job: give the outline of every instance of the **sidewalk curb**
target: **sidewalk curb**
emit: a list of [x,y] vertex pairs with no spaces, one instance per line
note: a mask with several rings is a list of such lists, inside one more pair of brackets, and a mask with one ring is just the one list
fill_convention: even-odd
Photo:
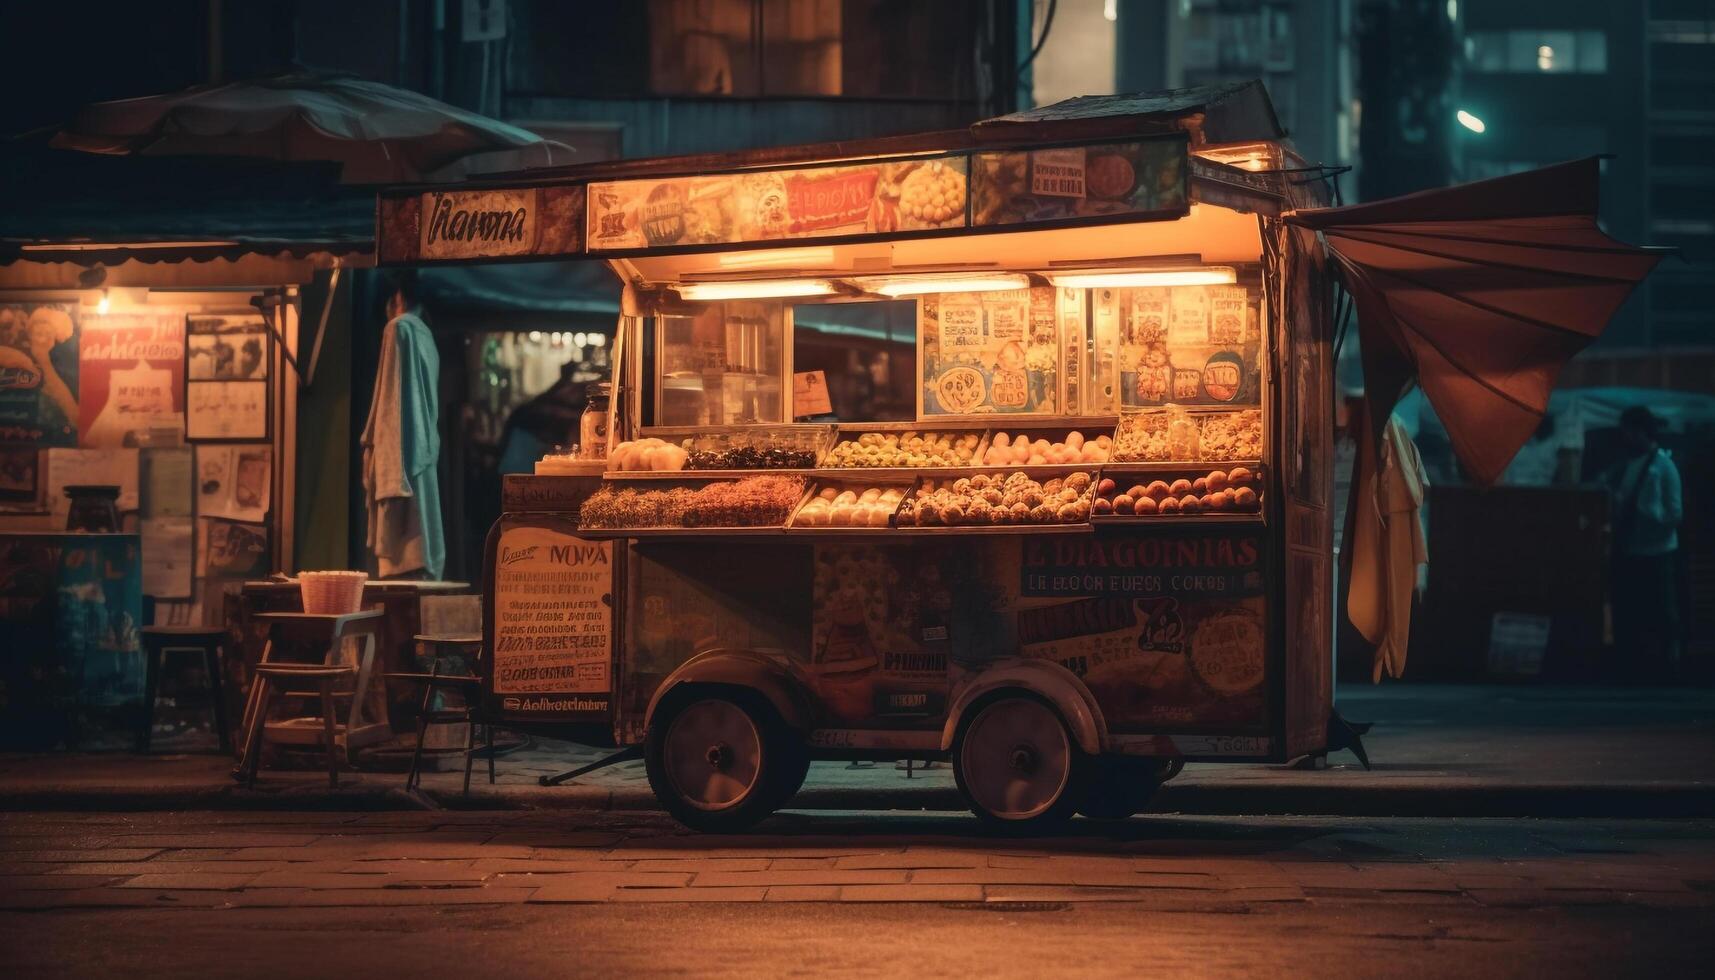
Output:
[[[1428,781],[1410,786],[1168,784],[1156,797],[1148,812],[1217,816],[1323,815],[1327,816],[1464,818],[1483,817],[1670,818],[1715,818],[1715,786],[1696,784],[1579,785],[1547,784],[1530,786]],[[468,797],[454,790],[426,789],[415,795],[397,787],[358,785],[335,790],[297,786],[279,789],[230,787],[170,788],[157,791],[47,787],[22,791],[0,789],[0,812],[59,811],[128,812],[215,810],[245,810],[285,812],[451,810],[657,811],[661,808],[647,788],[566,785],[554,788],[473,786]],[[968,807],[951,786],[883,791],[849,787],[809,788],[787,804],[793,810],[964,811]]]

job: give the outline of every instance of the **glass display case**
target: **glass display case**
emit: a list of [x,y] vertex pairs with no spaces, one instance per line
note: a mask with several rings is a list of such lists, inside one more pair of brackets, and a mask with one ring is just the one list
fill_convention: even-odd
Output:
[[671,426],[712,426],[786,422],[784,393],[787,364],[783,306],[779,301],[711,302],[692,315],[662,314],[655,318],[655,353],[658,376],[654,414],[655,424]]

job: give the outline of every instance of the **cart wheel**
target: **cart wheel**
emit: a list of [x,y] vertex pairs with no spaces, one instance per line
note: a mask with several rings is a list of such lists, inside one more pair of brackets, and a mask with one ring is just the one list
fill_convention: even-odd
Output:
[[1053,828],[1069,819],[1082,797],[1088,758],[1080,751],[1056,710],[1043,699],[1024,693],[1006,693],[979,705],[960,729],[953,752],[956,783],[977,816],[990,826],[1013,832],[1033,833]]
[[1144,810],[1167,777],[1171,764],[1158,759],[1120,756],[1104,756],[1092,768],[1093,775],[1084,799],[1078,809],[1081,814],[1091,819],[1110,820],[1124,820]]
[[724,693],[694,693],[663,705],[651,726],[646,743],[646,766],[650,785],[659,801],[675,819],[692,829],[705,832],[733,832],[746,829],[765,818],[783,801],[780,788],[793,771],[792,736],[759,697]]

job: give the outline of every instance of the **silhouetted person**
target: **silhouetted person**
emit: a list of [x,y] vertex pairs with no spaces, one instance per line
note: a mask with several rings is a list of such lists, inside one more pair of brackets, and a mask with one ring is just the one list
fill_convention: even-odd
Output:
[[1659,445],[1660,419],[1644,406],[1635,406],[1624,411],[1620,420],[1627,458],[1607,472],[1604,480],[1613,495],[1613,570],[1611,587],[1614,635],[1620,657],[1635,667],[1631,674],[1639,679],[1664,680],[1672,678],[1678,656],[1677,562],[1678,528],[1683,516],[1680,474],[1669,453]]
[[535,463],[546,453],[558,446],[567,450],[578,441],[580,418],[587,402],[588,381],[573,381],[579,363],[575,358],[562,365],[560,377],[551,387],[527,401],[508,416],[500,439],[501,455],[498,468],[501,473],[532,473]]

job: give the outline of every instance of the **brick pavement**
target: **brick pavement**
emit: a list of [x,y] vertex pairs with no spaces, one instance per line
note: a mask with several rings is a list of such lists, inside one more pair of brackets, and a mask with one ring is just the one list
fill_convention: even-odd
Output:
[[1652,908],[1708,908],[1715,904],[1715,825],[1702,821],[1365,820],[1344,818],[1146,818],[1115,825],[1079,822],[1063,837],[1040,841],[983,838],[968,817],[789,812],[766,825],[763,833],[734,837],[689,836],[656,815],[583,815],[575,826],[562,813],[16,814],[0,815],[0,909],[138,908],[361,907],[636,902],[920,902],[924,903],[1127,902],[1164,910],[1242,912],[1262,905],[1361,902],[1499,908],[1624,905]]

